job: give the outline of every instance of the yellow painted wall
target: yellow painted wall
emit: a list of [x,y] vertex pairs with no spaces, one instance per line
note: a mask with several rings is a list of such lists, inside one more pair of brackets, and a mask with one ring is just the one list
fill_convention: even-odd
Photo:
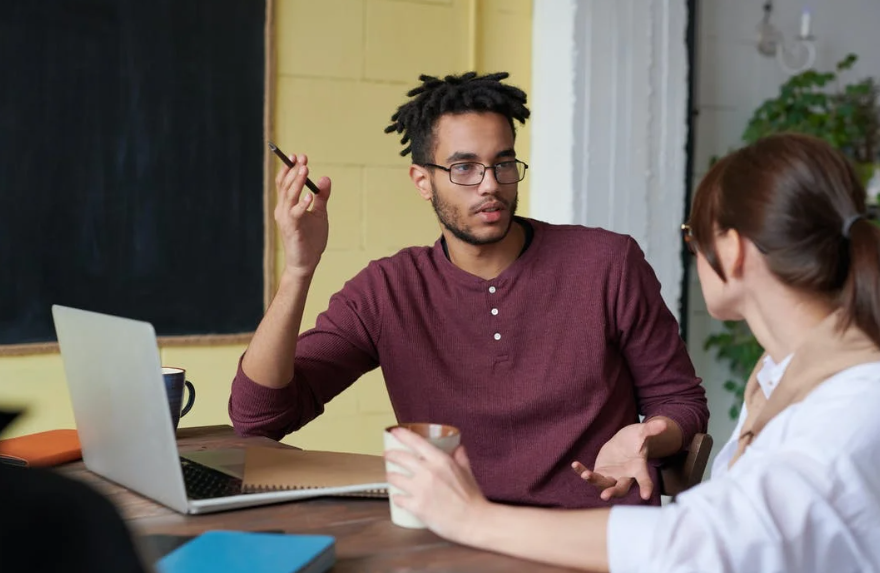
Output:
[[[398,138],[382,131],[421,73],[440,75],[476,69],[481,72],[510,71],[510,81],[529,92],[531,72],[531,0],[276,0],[275,26],[277,61],[275,140],[287,153],[308,153],[313,176],[327,175],[334,181],[330,207],[330,241],[309,295],[303,328],[311,328],[318,313],[325,309],[330,296],[372,259],[388,255],[406,246],[432,244],[440,233],[430,205],[419,198],[406,173],[410,158],[400,158]],[[284,441],[307,448],[374,453],[381,452],[381,428],[395,422],[379,371],[368,374],[327,406],[325,414]],[[0,407],[27,408],[27,414],[12,427],[9,436],[74,425],[60,357],[56,354],[0,358]],[[244,345],[221,347],[171,347],[161,349],[163,363],[185,367],[197,388],[196,405],[180,426],[229,423],[226,407],[231,379]],[[518,155],[528,162],[529,126],[518,131]],[[520,206],[525,214],[528,204],[528,177],[521,186]]]

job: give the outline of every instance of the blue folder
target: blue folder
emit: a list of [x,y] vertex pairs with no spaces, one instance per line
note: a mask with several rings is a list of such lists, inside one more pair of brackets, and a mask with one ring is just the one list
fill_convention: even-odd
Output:
[[335,564],[335,540],[332,536],[260,533],[232,531],[208,531],[179,547],[156,562],[156,569],[160,573],[325,573]]

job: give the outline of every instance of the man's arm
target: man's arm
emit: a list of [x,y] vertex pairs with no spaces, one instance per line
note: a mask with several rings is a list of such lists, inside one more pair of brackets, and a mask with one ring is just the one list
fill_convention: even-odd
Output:
[[[229,400],[229,414],[236,431],[242,435],[263,435],[278,439],[308,422],[323,411],[324,404],[350,384],[366,370],[375,366],[375,357],[363,351],[369,333],[357,332],[346,322],[357,322],[356,309],[349,308],[341,294],[336,297],[335,313],[333,301],[324,319],[310,335],[320,343],[312,345],[312,352],[297,348],[308,289],[327,243],[328,231],[327,202],[330,196],[330,181],[325,177],[318,182],[319,193],[315,195],[303,190],[308,172],[308,158],[292,156],[296,167],[282,167],[275,179],[278,195],[275,218],[284,248],[285,260],[278,291],[239,364]],[[321,356],[330,368],[320,369]]]
[[644,423],[632,424],[621,429],[600,449],[592,470],[576,459],[571,466],[584,480],[601,489],[600,497],[605,500],[626,495],[634,483],[639,486],[641,498],[649,500],[654,491],[647,460],[663,458],[676,453],[689,444],[695,433],[706,430],[709,415],[705,395],[678,331],[678,324],[660,296],[660,284],[635,241],[627,237],[616,297],[609,296],[610,313],[615,319],[617,327],[617,344],[632,376],[639,415],[645,415]]
[[696,433],[706,430],[709,416],[705,391],[696,375],[685,345],[679,334],[679,325],[661,297],[659,281],[635,241],[628,238],[615,308],[620,350],[633,377],[639,413],[645,416],[645,421],[659,417],[667,422],[665,431],[648,439],[648,458],[659,458],[674,454],[689,444]]
[[300,330],[308,290],[312,279],[312,275],[297,275],[285,272],[281,276],[278,289],[264,317],[260,323],[241,361],[241,368],[250,380],[267,388],[277,389],[285,387],[292,381],[294,372],[294,360],[298,335]]
[[328,239],[329,227],[326,207],[331,189],[329,178],[322,178],[318,184],[321,191],[317,196],[303,189],[308,173],[307,156],[290,157],[296,165],[292,168],[284,166],[275,177],[278,196],[274,216],[282,240],[285,253],[285,264],[276,294],[266,314],[257,329],[242,360],[241,368],[251,380],[265,387],[275,389],[283,388],[292,381],[297,338],[300,328],[309,286]]
[[331,297],[329,308],[318,316],[315,327],[302,334],[296,342],[291,381],[281,388],[270,388],[253,381],[242,367],[246,354],[242,360],[233,383],[229,404],[229,415],[237,432],[241,435],[261,435],[277,439],[300,428],[323,412],[325,404],[353,383],[366,372],[379,366],[376,343],[381,329],[381,313],[374,292],[384,292],[383,275],[376,264],[372,264],[343,286],[342,290]]

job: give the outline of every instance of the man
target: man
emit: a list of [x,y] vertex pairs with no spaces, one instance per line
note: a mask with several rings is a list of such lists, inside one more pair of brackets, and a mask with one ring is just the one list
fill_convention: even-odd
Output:
[[[306,156],[297,157],[297,168],[281,170],[276,179],[279,196],[275,216],[285,247],[285,266],[277,293],[243,357],[233,384],[229,412],[237,432],[279,438],[303,426],[324,411],[322,406],[372,368],[381,367],[398,420],[443,423],[460,427],[477,480],[490,499],[510,503],[572,508],[608,505],[612,497],[624,503],[659,503],[655,467],[647,461],[677,453],[708,420],[705,397],[678,333],[677,324],[660,297],[658,281],[635,242],[627,236],[576,226],[557,226],[515,216],[518,184],[528,167],[516,158],[514,120],[524,123],[529,114],[524,92],[502,82],[508,74],[467,74],[439,79],[422,75],[422,85],[407,94],[414,98],[399,108],[386,132],[403,133],[404,154],[412,153],[411,179],[421,196],[433,206],[443,234],[433,247],[413,247],[371,263],[334,295],[314,327],[297,338],[309,284],[327,242],[330,180],[321,178],[317,195],[301,192],[308,172]],[[570,467],[576,459],[594,467],[596,474],[578,465],[576,469],[597,488],[586,487]]]

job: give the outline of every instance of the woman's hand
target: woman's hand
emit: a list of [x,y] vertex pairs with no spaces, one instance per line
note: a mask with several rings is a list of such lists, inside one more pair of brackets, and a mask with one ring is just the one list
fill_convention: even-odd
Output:
[[391,450],[385,453],[385,459],[409,471],[410,475],[390,471],[387,476],[388,482],[402,491],[405,495],[393,495],[391,501],[414,515],[436,534],[456,542],[468,544],[483,521],[483,516],[491,504],[483,495],[473,475],[464,447],[460,446],[450,455],[440,450],[418,435],[403,428],[393,429],[393,436],[413,451]]

